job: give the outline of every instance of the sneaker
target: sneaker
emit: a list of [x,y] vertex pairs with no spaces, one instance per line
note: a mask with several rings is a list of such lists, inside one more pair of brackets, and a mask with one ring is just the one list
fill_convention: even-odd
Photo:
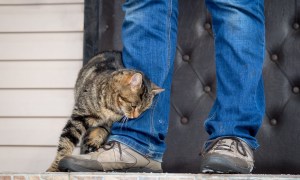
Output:
[[140,154],[128,147],[116,141],[113,141],[108,143],[102,147],[98,150],[85,155],[69,156],[66,157],[61,160],[58,166],[61,171],[82,172],[89,172],[104,171],[108,172],[112,171],[119,172],[155,172],[160,173],[162,172],[161,163],[157,161],[155,161]]
[[228,137],[224,138],[218,138],[211,141],[209,145],[206,149],[204,153],[202,153],[203,159],[201,167],[201,171],[204,173],[240,173],[244,174],[251,173],[254,167],[253,152],[251,148],[242,140],[238,138],[234,137]]

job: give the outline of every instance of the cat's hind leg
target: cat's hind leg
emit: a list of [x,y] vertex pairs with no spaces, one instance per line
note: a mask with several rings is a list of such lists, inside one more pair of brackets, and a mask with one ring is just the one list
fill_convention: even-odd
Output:
[[66,156],[71,155],[75,147],[78,143],[83,133],[85,133],[87,128],[89,127],[86,118],[88,117],[76,115],[73,114],[71,118],[67,123],[63,129],[62,134],[61,134],[59,139],[59,143],[56,156],[55,159],[51,165],[47,170],[47,172],[57,172],[59,171],[58,166],[59,161]]

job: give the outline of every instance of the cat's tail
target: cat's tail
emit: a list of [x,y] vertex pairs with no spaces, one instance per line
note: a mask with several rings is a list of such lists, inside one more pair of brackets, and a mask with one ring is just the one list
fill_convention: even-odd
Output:
[[55,159],[51,165],[47,170],[47,172],[57,172],[59,171],[58,166],[58,162],[59,164],[60,160],[69,155],[71,155],[74,149],[79,142],[81,137],[83,133],[85,133],[88,128],[87,120],[85,119],[88,117],[73,114],[70,119],[65,126],[62,131],[62,133],[60,137],[57,152]]

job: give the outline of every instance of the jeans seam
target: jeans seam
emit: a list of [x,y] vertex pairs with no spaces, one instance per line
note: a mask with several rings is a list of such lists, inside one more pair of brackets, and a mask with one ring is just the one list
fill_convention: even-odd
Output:
[[[167,22],[166,20],[167,24],[166,26],[167,32],[167,63],[168,73],[166,73],[165,77],[166,79],[169,73],[171,57],[171,29],[172,25],[171,25],[172,7],[172,0],[169,0],[168,5]],[[151,126],[150,133],[152,134],[157,131],[154,128],[154,114],[156,106],[156,103],[155,103],[153,110],[151,114]],[[157,100],[156,102],[159,100],[160,95],[158,95]],[[165,84],[165,81],[164,82]]]
[[219,108],[219,104],[217,104],[213,113],[209,118],[208,116],[208,120],[215,118],[218,110]]
[[[217,111],[219,107],[219,105],[216,105],[216,106],[213,113],[211,115],[210,114],[206,120],[204,125],[206,126],[206,123],[211,120],[215,118],[217,114]],[[205,127],[206,129],[208,128],[206,127]]]
[[171,52],[171,42],[170,44],[171,38],[171,24],[172,8],[172,0],[169,0],[169,6],[167,20],[167,29],[168,43],[168,47],[167,47],[168,49],[167,54],[168,52],[167,57],[168,69],[170,69],[171,54],[170,50]]
[[254,93],[253,97],[257,111],[259,112],[260,110],[257,103],[257,89],[259,85],[260,81],[257,83],[257,86]]
[[[154,112],[157,105],[157,103],[159,99],[160,95],[157,95],[157,97],[155,101],[153,103],[153,109],[151,113],[151,119],[150,123],[151,121],[150,133],[153,135],[155,131],[154,126],[154,121],[153,123],[154,119]],[[149,142],[150,147],[151,149],[152,147],[152,143]],[[149,141],[149,137],[148,140]]]
[[[257,85],[255,89],[254,96],[254,100],[257,111],[259,112],[262,110],[258,107],[257,100],[257,90],[259,87],[263,77],[262,75],[262,71],[261,73],[259,81],[258,79]],[[261,43],[262,40],[263,44],[263,48],[262,46],[263,52],[262,52],[263,54],[262,59],[265,55],[265,50],[264,52],[265,46],[265,39],[263,36],[263,39],[259,39]],[[256,8],[257,12],[260,12],[260,4],[258,0],[256,2]],[[259,26],[257,21],[256,20],[256,25]],[[266,31],[264,30],[263,30],[264,32]],[[264,19],[263,20],[264,22]]]

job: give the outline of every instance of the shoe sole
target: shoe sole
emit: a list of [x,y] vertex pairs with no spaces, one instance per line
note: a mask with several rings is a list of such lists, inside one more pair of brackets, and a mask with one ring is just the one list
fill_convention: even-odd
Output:
[[209,156],[203,159],[201,170],[202,173],[206,173],[229,174],[247,174],[251,173],[251,168],[243,168],[242,166],[238,166],[239,163],[236,161],[242,161],[238,159],[234,160],[234,162],[232,161],[232,157],[223,156],[217,155],[219,156]]
[[91,162],[87,163],[90,167],[91,168],[87,168],[72,162],[66,159],[62,159],[59,163],[59,169],[64,172],[135,172],[154,173],[163,173],[163,171],[161,170],[153,170],[149,168],[143,167],[138,167],[123,169],[108,171],[106,171],[98,169],[92,168],[95,167],[99,167],[99,164],[96,162]]

